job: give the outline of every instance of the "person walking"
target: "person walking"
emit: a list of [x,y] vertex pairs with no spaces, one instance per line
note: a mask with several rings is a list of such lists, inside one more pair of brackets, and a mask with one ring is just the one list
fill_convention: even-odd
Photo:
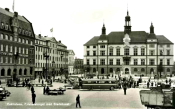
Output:
[[46,94],[49,94],[49,90],[50,90],[48,86],[47,86],[46,90]]
[[43,89],[43,94],[45,95],[46,92],[45,85]]
[[44,83],[43,78],[42,80],[42,86]]
[[35,103],[35,99],[36,97],[35,90],[32,94],[32,101],[34,105]]
[[126,95],[127,86],[127,82],[125,80],[123,84],[124,95]]
[[31,89],[31,93],[35,92],[34,91],[34,87],[32,85]]
[[78,93],[78,96],[76,98],[76,109],[78,104],[80,109],[81,108],[80,101],[80,97]]
[[148,80],[147,84],[147,88],[149,88],[149,84],[150,84]]

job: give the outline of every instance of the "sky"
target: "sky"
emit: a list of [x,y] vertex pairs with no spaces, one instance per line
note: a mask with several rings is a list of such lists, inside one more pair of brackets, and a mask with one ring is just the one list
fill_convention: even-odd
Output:
[[[174,33],[175,29],[175,8],[174,3],[175,5],[175,0],[15,0],[14,7],[15,11],[20,15],[24,16],[32,23],[35,34],[41,34],[42,36],[55,37],[57,41],[61,40],[61,42],[67,46],[67,49],[72,49],[75,53],[75,57],[79,58],[83,58],[84,54],[84,49],[83,45],[95,36],[101,35],[101,29],[104,22],[106,29],[106,33],[108,34],[113,31],[124,31],[124,23],[125,17],[127,13],[127,9],[128,9],[131,20],[132,31],[145,31],[149,33],[150,29],[151,21],[154,26],[154,31],[156,35],[163,35],[167,38],[174,43],[175,35]],[[0,8],[9,8],[11,12],[13,12],[12,8],[13,0],[0,0]],[[52,27],[53,29],[53,33],[49,32]]]

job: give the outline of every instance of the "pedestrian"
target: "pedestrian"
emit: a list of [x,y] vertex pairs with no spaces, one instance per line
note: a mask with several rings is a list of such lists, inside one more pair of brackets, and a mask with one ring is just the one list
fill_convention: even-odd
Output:
[[1,79],[0,81],[0,86],[1,84]]
[[134,81],[134,89],[136,86],[136,81]]
[[40,82],[40,77],[38,80],[39,84]]
[[43,89],[43,94],[45,95],[46,92],[45,85]]
[[42,86],[44,83],[43,78],[42,80]]
[[47,86],[46,90],[46,94],[49,94],[49,90],[50,90],[48,86]]
[[149,88],[149,80],[147,83],[147,88]]
[[78,104],[80,109],[81,108],[80,101],[80,97],[78,93],[78,96],[76,98],[76,109]]
[[124,95],[126,95],[127,86],[127,82],[125,81],[123,84]]
[[35,103],[35,99],[36,97],[35,90],[32,94],[32,101],[34,105]]
[[25,86],[25,82],[23,81],[22,85],[23,83],[23,88]]
[[32,85],[31,89],[31,93],[35,92],[34,91],[34,87]]

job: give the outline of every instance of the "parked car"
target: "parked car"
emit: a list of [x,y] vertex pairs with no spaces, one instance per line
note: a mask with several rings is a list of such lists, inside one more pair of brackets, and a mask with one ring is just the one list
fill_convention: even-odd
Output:
[[0,100],[5,99],[6,99],[6,92],[4,87],[0,87]]
[[73,89],[73,86],[71,84],[67,84],[63,86],[67,89]]

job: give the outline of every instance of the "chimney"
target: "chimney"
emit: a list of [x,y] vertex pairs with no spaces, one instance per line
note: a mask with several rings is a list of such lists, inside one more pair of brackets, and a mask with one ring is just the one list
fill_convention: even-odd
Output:
[[5,10],[9,12],[9,8],[5,8]]
[[41,38],[41,34],[37,35],[40,37],[38,38]]
[[61,40],[59,40],[59,43],[61,43]]
[[17,17],[18,17],[18,12],[14,12],[14,16]]

